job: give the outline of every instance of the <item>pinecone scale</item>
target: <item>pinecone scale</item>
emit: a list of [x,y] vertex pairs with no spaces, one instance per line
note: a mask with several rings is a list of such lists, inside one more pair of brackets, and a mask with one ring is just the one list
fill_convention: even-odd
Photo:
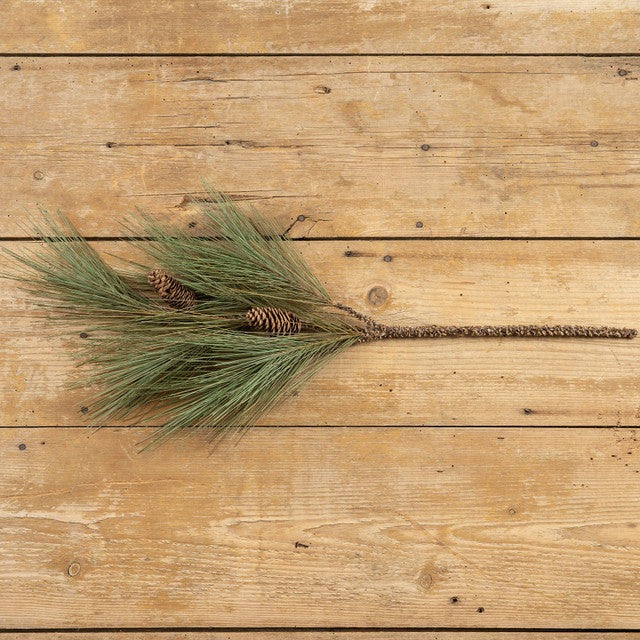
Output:
[[253,307],[246,312],[246,319],[248,327],[252,329],[279,335],[288,335],[298,333],[302,330],[302,321],[293,313],[283,309],[272,307]]
[[181,283],[172,276],[163,270],[159,269],[153,269],[147,276],[149,282],[161,298],[167,301],[171,307],[178,309],[190,309],[195,306],[197,297],[194,291]]

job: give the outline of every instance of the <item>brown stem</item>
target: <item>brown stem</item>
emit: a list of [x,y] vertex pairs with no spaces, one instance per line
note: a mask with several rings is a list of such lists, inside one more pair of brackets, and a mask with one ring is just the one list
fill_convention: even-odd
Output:
[[375,321],[373,318],[362,313],[357,311],[351,307],[340,303],[334,303],[334,307],[340,310],[344,311],[350,315],[361,321],[368,327],[380,327],[384,326]]
[[410,338],[476,337],[510,337],[533,338],[544,337],[630,339],[636,337],[638,331],[634,329],[599,326],[565,325],[485,325],[457,326],[439,325],[409,326],[390,326],[378,324],[374,327],[367,327],[363,329],[363,341],[369,341],[387,339]]
[[631,339],[637,336],[637,329],[608,327],[604,326],[562,325],[441,325],[406,326],[400,325],[391,326],[378,323],[370,317],[342,304],[333,305],[364,323],[362,330],[362,342],[387,339],[419,338],[468,337],[518,337],[531,338],[546,337]]

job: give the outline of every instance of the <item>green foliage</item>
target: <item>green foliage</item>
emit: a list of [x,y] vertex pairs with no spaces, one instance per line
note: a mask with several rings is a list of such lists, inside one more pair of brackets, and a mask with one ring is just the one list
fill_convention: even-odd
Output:
[[119,320],[159,308],[157,304],[137,291],[127,280],[104,262],[92,246],[83,239],[70,221],[61,214],[53,215],[42,209],[40,219],[32,224],[33,234],[41,239],[45,246],[43,251],[41,245],[35,245],[31,250],[18,254],[7,249],[2,250],[15,260],[16,269],[4,276],[18,280],[23,288],[34,297],[37,304],[64,315],[63,320],[76,320],[91,321],[99,318],[105,321]]
[[[144,266],[131,262],[137,273],[126,273],[109,266],[63,215],[43,213],[33,232],[44,241],[21,253],[10,253],[17,268],[10,274],[59,324],[89,333],[75,354],[92,372],[86,382],[99,388],[89,411],[95,426],[123,421],[145,424],[162,424],[148,445],[156,444],[185,429],[207,429],[211,440],[242,432],[283,399],[301,387],[327,361],[360,339],[360,330],[334,308],[328,294],[293,244],[268,220],[253,212],[248,217],[227,197],[208,186],[208,196],[197,202],[202,213],[198,238],[176,227],[162,224],[143,214],[129,225],[134,244],[145,252],[152,267],[161,267],[198,293],[198,304],[191,310],[173,310],[146,285]],[[301,333],[287,336],[248,331],[245,325],[245,314],[250,307],[276,306],[299,315],[306,329]],[[142,236],[150,240],[133,240]]]

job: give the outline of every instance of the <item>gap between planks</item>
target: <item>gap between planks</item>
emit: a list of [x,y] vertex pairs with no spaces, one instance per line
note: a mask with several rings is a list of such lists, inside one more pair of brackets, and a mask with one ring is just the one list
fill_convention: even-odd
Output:
[[153,53],[140,53],[123,51],[110,53],[90,52],[80,52],[70,53],[58,52],[44,53],[26,50],[13,52],[0,51],[0,58],[14,59],[19,58],[136,58],[261,58],[360,58],[392,57],[413,58],[542,58],[631,58],[640,57],[638,52],[623,51],[607,53],[589,52],[588,51],[571,53],[555,52],[538,53],[532,52],[510,53],[490,53],[446,52],[420,53],[371,52],[355,53],[326,52],[322,53],[213,53],[209,52],[201,53],[194,52],[178,53],[169,51]]
[[485,640],[560,640],[592,640],[599,637],[609,640],[638,640],[640,633],[634,630],[626,631],[599,629],[572,631],[548,629],[531,630],[513,629],[451,629],[441,628],[430,630],[417,630],[413,628],[400,628],[396,630],[383,628],[373,629],[352,628],[348,629],[322,629],[304,630],[284,627],[277,629],[200,629],[186,628],[179,630],[162,630],[147,628],[100,630],[48,630],[4,631],[0,628],[0,638],[7,633],[19,640],[120,640],[124,635],[133,633],[148,640],[279,640],[284,637],[288,640]]

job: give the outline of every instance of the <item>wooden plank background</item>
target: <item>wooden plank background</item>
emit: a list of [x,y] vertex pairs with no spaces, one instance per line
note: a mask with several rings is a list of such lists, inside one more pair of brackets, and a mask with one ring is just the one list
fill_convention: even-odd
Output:
[[284,0],[276,2],[257,0],[200,0],[196,3],[188,0],[165,0],[132,3],[127,0],[83,0],[43,1],[5,0],[5,16],[0,27],[0,40],[4,52],[73,53],[200,53],[209,54],[370,53],[426,54],[439,53],[595,53],[638,52],[640,29],[637,1],[631,0],[548,0],[543,3],[533,0],[442,0],[438,2],[403,0]]
[[102,237],[122,234],[122,219],[138,206],[188,224],[194,214],[185,201],[185,193],[202,193],[202,176],[279,219],[285,229],[301,214],[308,218],[292,229],[297,236],[315,237],[640,237],[639,217],[640,67],[636,57],[575,58],[567,57],[490,58],[486,57],[288,57],[282,58],[164,57],[42,58],[4,57],[0,71],[0,160],[7,169],[0,176],[2,237],[19,237],[26,207],[36,203],[66,210],[85,234]]
[[[7,0],[0,26],[0,248],[23,249],[30,236],[27,223],[38,204],[66,212],[104,255],[131,256],[137,249],[121,239],[123,221],[137,206],[197,231],[198,217],[186,196],[201,193],[201,176],[273,217],[286,229],[336,299],[392,323],[590,323],[640,326],[640,109],[640,1],[512,0],[417,2],[406,0],[261,0],[131,3],[124,0]],[[441,640],[635,638],[640,624],[640,448],[640,341],[450,340],[362,345],[337,360],[236,445],[212,451],[198,438],[181,439],[153,452],[137,455],[144,429],[116,424],[96,433],[84,429],[87,392],[66,387],[83,376],[66,355],[70,340],[47,332],[40,315],[10,282],[1,281],[0,336],[0,636],[32,639],[261,639]]]
[[377,428],[256,428],[237,446],[224,446],[211,454],[202,438],[182,439],[143,456],[135,454],[145,429],[107,429],[94,435],[74,428],[4,429],[0,433],[4,461],[2,531],[2,617],[7,626],[111,626],[115,620],[123,627],[236,626],[241,620],[253,626],[370,627],[536,627],[543,620],[552,627],[633,627],[640,621],[637,609],[640,501],[634,498],[640,478],[640,450],[634,432],[607,429]]

